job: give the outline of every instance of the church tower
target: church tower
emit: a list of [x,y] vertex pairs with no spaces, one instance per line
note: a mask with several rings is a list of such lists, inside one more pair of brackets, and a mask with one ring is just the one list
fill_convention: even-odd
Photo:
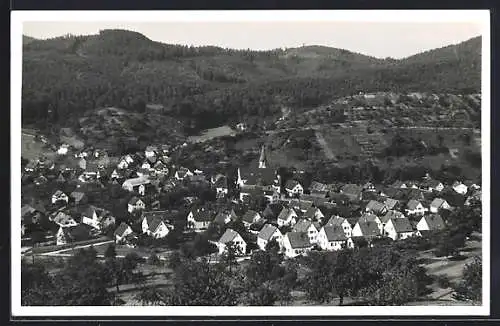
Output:
[[263,169],[267,168],[267,157],[265,151],[265,147],[263,144],[262,146],[259,161],[259,169]]

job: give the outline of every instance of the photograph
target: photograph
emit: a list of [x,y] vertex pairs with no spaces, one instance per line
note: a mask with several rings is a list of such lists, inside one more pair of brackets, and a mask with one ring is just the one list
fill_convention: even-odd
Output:
[[11,228],[12,314],[16,316],[130,316],[141,315],[168,316],[306,316],[489,315],[490,251],[490,14],[488,10],[327,10],[323,11],[108,11],[30,11],[12,13],[11,145],[12,193]]

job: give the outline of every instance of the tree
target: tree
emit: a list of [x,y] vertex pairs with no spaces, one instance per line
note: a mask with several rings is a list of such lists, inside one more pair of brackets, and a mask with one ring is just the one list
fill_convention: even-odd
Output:
[[461,282],[454,288],[455,292],[454,292],[453,296],[456,300],[465,301],[473,301],[480,302],[482,299],[482,260],[479,256],[475,256],[473,261],[465,266],[463,270],[463,278]]
[[109,244],[104,254],[104,257],[107,259],[112,259],[116,258],[116,252],[115,245],[113,244]]

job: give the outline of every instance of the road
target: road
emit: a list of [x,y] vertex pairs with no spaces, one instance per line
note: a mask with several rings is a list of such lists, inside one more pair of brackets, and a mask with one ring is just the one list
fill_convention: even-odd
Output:
[[91,246],[97,246],[110,243],[114,243],[114,241],[112,240],[107,240],[109,241],[105,241],[96,243],[87,244],[83,245],[79,245],[72,248],[67,248],[59,250],[48,252],[37,254],[34,255],[47,256],[63,256],[69,257],[67,256],[72,256],[72,252],[71,254],[63,254],[63,252],[65,252],[72,251],[76,249],[87,248]]
[[317,131],[315,131],[315,135],[318,142],[322,147],[324,151],[326,157],[331,160],[335,159],[335,156],[333,152],[324,138],[321,132]]

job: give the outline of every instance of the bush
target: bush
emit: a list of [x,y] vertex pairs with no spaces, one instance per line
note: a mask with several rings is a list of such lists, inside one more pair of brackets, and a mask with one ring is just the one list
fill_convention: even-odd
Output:
[[439,275],[437,278],[437,282],[440,288],[444,289],[452,287],[451,286],[451,282],[449,278],[445,275]]

